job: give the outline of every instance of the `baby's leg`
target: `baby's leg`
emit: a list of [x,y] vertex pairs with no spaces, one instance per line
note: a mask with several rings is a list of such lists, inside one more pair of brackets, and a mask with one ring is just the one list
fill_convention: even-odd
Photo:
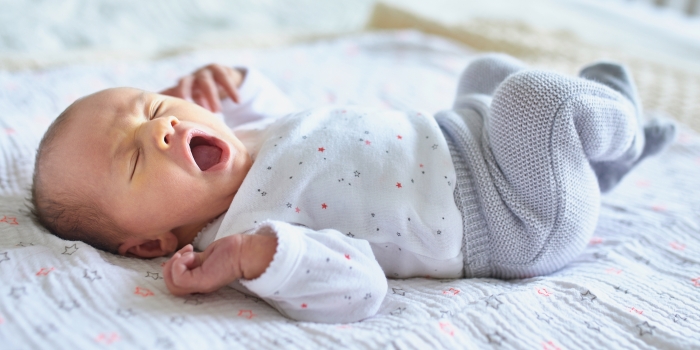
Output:
[[634,139],[628,150],[620,157],[613,160],[596,162],[592,160],[591,165],[596,174],[601,192],[608,192],[617,185],[622,178],[626,174],[643,159],[659,152],[672,142],[675,137],[675,126],[672,122],[661,119],[654,119],[645,125],[642,117],[641,106],[632,77],[623,66],[613,63],[601,62],[583,68],[579,75],[583,78],[603,84],[619,92],[634,104],[636,110],[637,124],[637,131]]
[[596,176],[588,162],[612,161],[626,153],[637,134],[637,120],[635,106],[619,93],[606,86],[582,79],[566,77],[552,72],[529,70],[510,75],[494,92],[489,118],[485,122],[484,148],[488,150],[485,155],[491,175],[500,198],[484,199],[484,214],[489,223],[492,272],[495,277],[508,278],[545,274],[557,270],[577,256],[587,243],[596,225],[600,203],[600,196]]
[[524,63],[510,56],[503,54],[486,54],[472,61],[465,69],[460,76],[458,83],[456,99],[454,104],[453,109],[461,109],[464,107],[460,101],[467,96],[475,94],[492,95],[498,85],[510,75],[526,68]]

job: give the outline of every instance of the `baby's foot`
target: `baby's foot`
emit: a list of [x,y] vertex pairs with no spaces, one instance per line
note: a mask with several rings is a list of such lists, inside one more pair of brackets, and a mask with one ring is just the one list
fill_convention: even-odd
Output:
[[616,186],[623,177],[642,160],[648,157],[659,153],[672,143],[675,139],[676,133],[676,126],[674,122],[668,119],[662,118],[654,118],[647,123],[644,128],[645,142],[641,155],[631,162],[608,162],[590,163],[597,176],[600,190],[604,193],[609,191]]
[[492,95],[498,85],[509,76],[527,67],[524,63],[513,57],[503,54],[486,54],[472,61],[465,69],[462,73],[459,79],[455,104],[455,109],[459,109],[459,104],[460,98],[472,94]]
[[627,173],[636,165],[641,158],[646,146],[645,139],[645,127],[638,96],[632,77],[624,66],[615,63],[605,62],[601,62],[586,67],[579,72],[580,77],[605,85],[620,93],[634,105],[635,109],[635,116],[636,120],[630,120],[630,125],[635,125],[637,131],[634,139],[628,150],[620,157],[612,161],[594,162],[590,163],[597,176],[601,192],[607,192],[613,188],[622,178]]

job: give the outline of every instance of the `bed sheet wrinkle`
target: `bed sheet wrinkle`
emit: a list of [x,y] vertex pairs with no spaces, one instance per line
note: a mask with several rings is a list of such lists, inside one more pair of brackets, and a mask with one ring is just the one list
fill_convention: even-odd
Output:
[[453,280],[414,279],[389,281],[388,294],[377,316],[357,323],[331,325],[289,321],[259,299],[226,288],[210,294],[182,298],[171,296],[165,287],[160,266],[166,259],[134,260],[99,252],[82,243],[61,241],[30,222],[25,205],[26,190],[31,180],[34,152],[44,130],[58,113],[79,96],[110,86],[132,86],[153,90],[172,84],[179,74],[211,61],[234,65],[255,65],[304,108],[326,104],[363,104],[383,108],[414,109],[432,113],[451,105],[455,78],[476,52],[447,40],[409,30],[363,34],[282,48],[197,52],[160,61],[69,66],[41,72],[0,72],[0,156],[0,348],[134,348],[249,347],[260,348],[482,348],[639,348],[688,349],[700,346],[700,136],[683,126],[678,140],[664,155],[646,161],[603,201],[598,227],[585,252],[567,267],[548,276],[508,281],[489,279]]

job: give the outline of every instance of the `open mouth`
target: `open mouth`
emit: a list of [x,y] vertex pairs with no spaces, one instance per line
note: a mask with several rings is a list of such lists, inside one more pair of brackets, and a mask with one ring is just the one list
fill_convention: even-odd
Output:
[[205,171],[219,163],[222,157],[222,149],[216,145],[213,141],[201,136],[195,136],[191,138],[189,145],[191,153],[197,165],[201,171]]

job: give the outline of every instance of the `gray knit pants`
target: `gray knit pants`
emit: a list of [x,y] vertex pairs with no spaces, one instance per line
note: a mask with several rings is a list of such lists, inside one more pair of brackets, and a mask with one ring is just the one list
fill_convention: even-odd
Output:
[[454,198],[463,213],[464,229],[463,249],[465,264],[465,277],[521,278],[550,273],[562,267],[577,256],[586,245],[596,226],[600,203],[600,193],[596,177],[589,162],[612,161],[621,156],[630,148],[638,129],[634,105],[620,93],[602,84],[545,71],[528,69],[520,62],[503,55],[490,55],[474,62],[463,73],[453,109],[437,113],[436,118],[448,141],[458,175]]

